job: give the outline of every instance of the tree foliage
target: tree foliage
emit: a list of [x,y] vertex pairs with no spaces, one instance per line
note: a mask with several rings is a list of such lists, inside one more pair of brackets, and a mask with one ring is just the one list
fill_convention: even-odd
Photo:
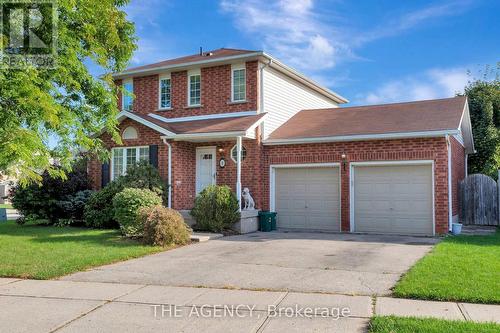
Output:
[[[26,65],[20,69],[9,67],[0,69],[0,164],[0,171],[7,173],[16,172],[23,185],[33,180],[42,181],[41,172],[46,171],[52,175],[64,177],[67,171],[71,169],[71,162],[75,151],[82,148],[88,151],[95,152],[104,157],[105,152],[101,141],[91,136],[103,127],[118,141],[115,117],[118,112],[117,105],[117,89],[109,73],[123,70],[136,47],[133,24],[127,20],[125,12],[121,9],[129,0],[57,0],[57,49],[56,64],[54,68],[48,69]],[[99,67],[108,74],[95,78],[88,69],[88,64]],[[51,151],[47,144],[50,136],[59,137],[58,147]],[[0,32],[0,44],[8,45],[9,37],[8,33]],[[55,157],[63,168],[52,168],[50,158]],[[28,2],[26,6],[38,6]]]
[[500,167],[500,83],[498,69],[495,79],[489,80],[485,77],[482,79],[477,79],[470,83],[465,89],[465,93],[468,99],[476,153],[469,155],[468,164],[468,173],[482,173],[490,176],[496,179],[498,175],[498,170]]

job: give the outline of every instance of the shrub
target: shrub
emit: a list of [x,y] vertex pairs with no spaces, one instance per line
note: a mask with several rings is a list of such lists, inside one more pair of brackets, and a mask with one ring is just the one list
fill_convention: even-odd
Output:
[[116,194],[123,190],[123,186],[120,182],[113,181],[99,191],[92,194],[84,208],[84,219],[87,227],[98,228],[119,228],[118,222],[114,219],[113,198]]
[[127,175],[121,176],[110,183],[92,196],[85,207],[84,217],[86,226],[96,228],[119,228],[119,224],[114,217],[113,199],[116,194],[120,192],[125,188],[142,188],[151,190],[161,196],[164,196],[164,185],[157,169],[144,161],[130,167],[127,171]]
[[140,162],[132,166],[127,169],[127,174],[118,178],[117,180],[123,184],[124,188],[137,188],[148,189],[154,192],[159,196],[163,196],[165,192],[165,186],[163,181],[160,176],[158,169],[153,166],[146,161],[140,161]]
[[47,219],[51,223],[56,223],[59,218],[70,218],[60,206],[60,201],[65,201],[67,197],[84,190],[90,189],[90,184],[87,177],[86,169],[81,166],[77,166],[74,170],[67,175],[67,179],[53,178],[46,172],[42,175],[42,179],[41,183],[33,183],[23,187],[20,183],[11,190],[10,195],[13,207],[19,211],[22,216],[37,216],[41,219]]
[[[58,206],[62,209],[63,213],[66,218],[65,220],[76,221],[82,221],[84,216],[84,209],[86,204],[94,192],[95,191],[89,190],[83,190],[76,193],[72,195],[68,195],[64,201],[59,201]],[[65,221],[61,224],[71,224],[69,221]]]
[[196,222],[195,227],[201,230],[216,232],[220,232],[231,227],[233,223],[237,222],[240,218],[239,206],[238,201],[235,195],[228,186],[222,186],[210,185],[203,190],[195,200],[194,208],[191,211],[191,215],[195,218]]
[[189,243],[190,239],[190,229],[185,222],[181,214],[175,210],[161,206],[154,206],[150,207],[141,208],[138,215],[139,223],[144,227],[143,240],[146,244],[158,246],[166,246],[174,244],[179,245],[183,245]]
[[153,206],[162,204],[161,198],[155,193],[147,189],[127,188],[114,196],[113,200],[114,218],[119,223],[122,233],[127,236],[142,236],[143,227],[137,217],[140,208]]

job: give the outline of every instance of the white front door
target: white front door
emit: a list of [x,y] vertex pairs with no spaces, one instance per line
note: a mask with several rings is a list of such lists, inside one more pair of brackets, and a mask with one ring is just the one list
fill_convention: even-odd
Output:
[[202,190],[208,186],[216,183],[216,147],[202,147],[196,149],[196,194],[199,194]]

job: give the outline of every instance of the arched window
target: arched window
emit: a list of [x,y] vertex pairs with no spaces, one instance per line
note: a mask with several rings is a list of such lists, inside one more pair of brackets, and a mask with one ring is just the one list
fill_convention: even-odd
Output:
[[136,129],[133,127],[128,127],[123,131],[122,136],[122,138],[125,139],[129,140],[132,139],[136,139],[138,138],[138,134]]

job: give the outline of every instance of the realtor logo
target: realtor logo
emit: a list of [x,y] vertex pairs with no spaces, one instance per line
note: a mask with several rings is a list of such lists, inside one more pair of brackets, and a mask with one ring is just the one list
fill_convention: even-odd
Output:
[[11,69],[23,69],[28,66],[32,66],[40,68],[54,68],[55,66],[57,47],[57,19],[56,0],[0,0],[0,67]]

